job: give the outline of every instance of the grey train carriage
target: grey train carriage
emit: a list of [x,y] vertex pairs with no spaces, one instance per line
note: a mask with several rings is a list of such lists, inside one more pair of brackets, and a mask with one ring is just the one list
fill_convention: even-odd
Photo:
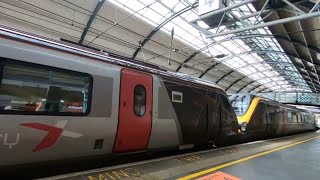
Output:
[[0,74],[1,78],[0,95],[0,168],[18,165],[60,160],[74,160],[81,157],[101,156],[114,154],[133,153],[147,151],[190,148],[210,144],[232,144],[238,133],[238,123],[233,109],[225,92],[217,86],[196,78],[170,72],[134,61],[129,61],[108,56],[101,52],[69,43],[52,40],[6,27],[0,26]]

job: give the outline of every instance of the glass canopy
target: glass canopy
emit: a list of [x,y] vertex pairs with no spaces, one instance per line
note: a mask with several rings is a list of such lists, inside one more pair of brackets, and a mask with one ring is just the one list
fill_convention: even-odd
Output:
[[288,93],[280,92],[278,93],[258,93],[257,95],[265,98],[277,101],[282,103],[286,103],[300,105],[319,106],[320,106],[320,97],[319,93],[308,93],[300,92]]
[[[202,53],[206,54],[209,58],[199,63],[210,66],[218,62],[226,65],[231,68],[260,83],[270,90],[278,92],[281,91],[297,91],[312,92],[296,68],[267,27],[224,36],[215,37],[211,39],[206,37],[204,33],[188,22],[198,17],[198,9],[195,8],[182,14],[164,25],[160,30],[170,34],[174,27],[174,37],[197,50],[202,49],[206,49]],[[155,27],[177,12],[196,2],[195,0],[109,0],[109,1]],[[231,10],[229,15],[236,17],[245,17],[257,11],[250,3]],[[263,23],[261,18],[251,17],[234,22],[234,27],[242,27],[259,23]],[[197,24],[209,32],[214,33],[222,32],[226,30],[226,26],[220,26],[219,28],[211,29],[203,22],[201,21]],[[249,36],[252,34],[258,34],[260,35],[249,38],[240,38]],[[231,0],[230,4],[241,2],[240,0]],[[213,72],[215,69],[211,69]]]

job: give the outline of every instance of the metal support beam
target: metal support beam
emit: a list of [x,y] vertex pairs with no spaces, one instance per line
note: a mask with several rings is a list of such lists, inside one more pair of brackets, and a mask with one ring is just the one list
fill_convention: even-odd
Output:
[[[302,89],[309,90],[309,86],[297,86]],[[280,89],[284,89],[283,87],[278,87],[273,89],[273,91],[276,91]],[[286,89],[286,88],[285,88]],[[307,89],[306,88],[307,88]]]
[[266,87],[264,88],[260,89],[262,90],[257,91],[257,93],[260,93],[265,90],[269,88]]
[[245,0],[245,1],[231,5],[227,7],[217,10],[212,11],[207,13],[203,15],[198,18],[191,20],[190,23],[194,23],[198,21],[212,16],[220,13],[224,13],[226,11],[239,7],[246,4],[255,2],[257,0]]
[[262,11],[257,11],[250,14],[239,17],[239,18],[243,20],[253,17],[260,15],[258,16],[264,16],[268,14],[269,13],[273,12],[273,10],[271,9],[266,9]]
[[[295,14],[298,13],[300,15],[302,14],[300,13],[290,9],[285,8],[281,8],[281,10]],[[303,14],[304,14],[304,13],[303,12]]]
[[[303,82],[299,81],[295,80],[296,79],[293,79],[289,80],[286,81],[290,82],[296,82],[298,86],[299,87],[303,87],[308,88],[310,87],[301,83]],[[256,81],[252,81],[246,84],[237,91],[237,93],[238,93],[245,88],[251,84],[255,83],[253,82],[258,82]],[[272,82],[276,82],[276,83],[281,81],[283,80],[277,80],[279,81],[274,81]],[[237,82],[241,80],[243,80],[241,79],[243,78],[239,79],[236,81],[234,82]]]
[[[236,54],[230,55],[232,56],[227,56],[226,59],[228,59],[232,58],[237,57],[248,54],[264,54],[271,53],[287,55],[289,57],[291,57],[299,59],[304,62],[306,62],[314,64],[316,66],[320,66],[320,64],[315,64],[310,61],[307,60],[299,57],[293,54],[286,53],[281,51],[267,50],[261,50],[263,51],[257,50],[252,50],[254,51],[249,51]],[[267,63],[271,63],[270,64],[275,63],[295,65],[297,64],[293,64],[284,62],[265,62]],[[238,69],[240,69],[246,67],[246,65],[244,66],[238,67]],[[257,63],[252,63],[255,64]],[[304,69],[307,70],[309,69]],[[259,62],[258,64],[260,64]]]
[[239,79],[235,81],[228,86],[225,90],[226,91],[228,91],[231,87],[243,79]]
[[[320,66],[320,64],[315,64],[310,61],[307,60],[297,56],[293,54],[286,53],[281,51],[275,51],[271,50],[273,51],[267,50],[269,51],[248,51],[249,54],[252,53],[262,54],[269,53],[281,54],[286,55],[290,57],[293,57],[301,60],[302,61],[314,64],[316,66]],[[247,54],[247,52],[243,53],[239,53],[238,56],[240,55]],[[233,57],[232,55],[231,57]],[[236,55],[235,57],[237,57]]]
[[237,91],[237,93],[238,93],[249,85],[255,82],[256,81],[250,81],[250,82],[246,84]]
[[288,23],[289,22],[302,20],[314,17],[320,16],[320,12],[313,12],[311,13],[302,15],[286,18],[273,21],[260,24],[255,25],[242,28],[237,29],[224,32],[216,34],[215,34],[208,36],[208,38],[212,38],[222,36],[224,35],[233,34],[241,32],[255,29],[272,26],[280,24]]
[[147,36],[141,43],[139,47],[140,48],[137,48],[132,57],[132,59],[136,59],[135,58],[138,54],[143,46],[160,30],[163,26],[171,21],[175,18],[178,17],[184,13],[189,11],[197,7],[198,7],[198,2],[196,2],[193,4],[188,6],[173,14],[173,15],[166,19],[161,23],[150,33]]
[[284,2],[295,10],[302,14],[304,14],[306,13],[299,8],[287,0],[281,0]]
[[[297,81],[296,79],[286,79],[286,81],[299,84],[298,88],[299,87],[308,87],[309,89],[309,86],[305,86],[303,82],[301,81]],[[258,81],[260,79],[256,79],[258,80],[252,81],[250,82],[245,85],[238,90],[237,93],[238,93],[243,89],[249,85],[253,83]],[[225,91],[226,91],[230,88],[236,83],[248,77],[243,77],[238,79],[228,87]],[[275,82],[279,82],[283,80],[279,80],[277,81],[272,81]],[[320,88],[320,85],[318,85],[318,88]],[[291,78],[291,76],[287,76],[289,77]],[[281,77],[283,77],[282,75]],[[291,85],[293,85],[292,83]]]
[[[281,76],[277,75],[273,75],[275,76],[269,76],[261,78],[255,79],[255,81],[264,80],[262,79],[271,78],[277,77],[288,78],[293,78],[293,76],[285,75],[279,75]],[[277,81],[272,81],[272,78],[270,82],[279,82]]]
[[[199,54],[208,48],[209,48],[215,45],[223,42],[230,41],[236,39],[240,39],[256,37],[268,37],[272,38],[273,37],[277,39],[284,40],[291,43],[307,48],[314,51],[318,53],[320,53],[320,48],[316,47],[317,46],[307,45],[306,47],[305,43],[299,40],[295,39],[290,39],[286,37],[278,35],[274,35],[258,34],[252,34],[250,35],[245,36],[243,35],[239,36],[235,36],[230,39],[224,39],[220,41],[217,41],[207,45],[207,47],[204,47],[200,49],[192,54],[187,58],[184,60],[183,64],[178,65],[180,66],[176,69],[176,73],[177,72],[181,69],[183,65],[184,64],[190,61],[198,54]],[[201,78],[203,76],[202,74]]]
[[314,7],[308,12],[311,13],[315,11],[319,5],[320,3],[320,1],[318,0],[317,3],[315,3]]
[[[239,17],[238,18],[238,19],[243,20],[245,20],[249,18],[258,16],[260,14],[261,17],[263,17],[262,20],[265,18],[269,17],[273,12],[277,11],[278,10],[269,9],[265,9],[263,12],[259,11],[253,12],[250,14]],[[224,26],[228,26],[235,23],[236,21],[234,20],[230,20],[232,21],[224,22],[223,24]],[[209,30],[213,29],[213,27],[209,27],[204,30]],[[191,23],[191,25],[195,25],[193,24]],[[259,22],[261,22],[260,20]]]
[[[200,78],[201,78],[207,73],[215,67],[220,64],[222,63],[217,63],[213,65],[206,69],[199,77]],[[247,66],[247,65],[243,66],[240,67],[236,69],[238,70],[244,68],[248,67]],[[261,64],[259,63],[254,63],[252,64],[251,65],[257,64]],[[292,65],[291,63],[287,63],[285,64]],[[228,75],[227,73],[226,75]],[[243,78],[245,78],[244,76]]]
[[269,2],[269,0],[266,0],[263,6],[260,11],[260,12],[256,18],[255,22],[252,24],[256,24],[256,22],[258,22],[259,17],[260,17],[262,12],[264,11],[266,7]]
[[[309,87],[304,85],[306,84],[301,84],[304,82],[300,81],[299,81],[295,79],[288,79],[289,82],[295,82],[297,85],[302,86]],[[278,82],[281,82],[283,80],[277,80],[275,81],[271,81],[276,83]],[[293,84],[290,85],[295,86]],[[319,87],[320,87],[320,86],[319,85]]]
[[83,44],[83,42],[87,33],[90,28],[93,21],[97,15],[98,12],[102,6],[105,2],[105,0],[99,0],[99,1],[94,10],[87,23],[81,36],[79,43],[82,44]]
[[264,18],[263,16],[261,20],[257,22],[257,24],[262,22],[267,18],[273,14],[273,12],[277,12],[279,10],[277,9],[273,11],[271,11],[266,15],[264,15]]
[[313,81],[308,77],[310,76],[304,76],[304,79],[307,84],[311,90],[313,90],[317,92],[319,92],[320,90],[320,86],[318,84],[314,84]]
[[216,44],[217,43],[212,43],[208,45],[207,45],[204,47],[200,49],[192,54],[187,58],[183,61],[183,63],[179,65],[179,66],[176,70],[177,73],[182,67],[184,63],[185,64],[189,62],[191,60],[197,55],[201,53],[203,51]]
[[[299,73],[299,71],[290,70],[286,69],[275,68],[273,67],[273,70],[274,70],[281,73],[282,72],[297,73]],[[272,70],[272,69],[267,69],[268,70],[259,71],[259,73],[267,72],[271,72],[269,71]],[[247,75],[248,78],[250,76],[257,73],[255,72],[252,73]],[[255,64],[259,64],[257,63],[252,63]]]
[[280,35],[274,35],[258,34],[249,34],[251,35],[247,35],[235,36],[231,38],[233,39],[225,39],[221,41],[215,43],[220,43],[226,41],[228,41],[236,39],[255,38],[253,37],[268,37],[273,38],[273,37],[277,39],[284,40],[291,43],[299,45],[314,51],[318,53],[320,53],[320,48],[316,47],[317,46],[308,45],[306,46],[304,42],[297,39],[288,38],[284,36]]
[[258,85],[248,91],[248,93],[250,93],[256,89],[257,89],[262,86],[264,85],[261,84],[259,85]]
[[219,63],[215,63],[215,64],[211,66],[202,73],[199,77],[200,78],[201,78],[209,71],[218,65],[222,63],[217,62]]
[[[307,74],[309,78],[308,80],[311,80],[311,84],[312,85],[308,84],[310,89],[312,89],[313,86],[313,90],[316,91],[317,91],[316,87],[315,86],[314,80],[310,75],[309,70],[308,72],[307,66],[305,62],[306,61],[302,61],[303,70],[304,69],[305,69]],[[296,47],[294,45],[294,49],[296,56],[296,57],[301,58],[297,50],[296,51]],[[291,62],[295,64],[295,66],[300,66],[300,64],[299,63],[295,63],[294,61]],[[287,38],[291,41],[291,36],[290,38],[289,34],[286,34]],[[286,26],[283,26],[286,31],[287,31],[288,33],[287,28]],[[301,71],[302,72],[299,68],[299,71],[302,75]],[[307,81],[306,77],[305,79],[304,77],[305,81]]]
[[[285,52],[277,51],[246,51],[248,52],[243,52],[238,54],[234,54],[231,56],[227,56],[226,59],[230,59],[231,58],[236,57],[247,54],[254,53],[278,53],[286,55],[290,57],[293,57],[301,60],[307,62],[311,63],[311,62],[296,56],[292,54],[286,54]],[[222,63],[217,63],[211,66],[202,73],[199,77],[200,78],[204,76],[205,74],[218,65]],[[274,62],[275,63],[279,63],[291,65],[295,65],[295,66],[299,65],[299,64],[280,62]],[[247,66],[247,65],[236,68],[239,69],[246,68]],[[254,63],[250,65],[259,64],[260,64],[260,62],[258,63]],[[310,70],[303,68],[307,71],[311,71]],[[271,64],[272,62],[268,62]],[[316,64],[319,66],[320,66],[320,65]]]
[[220,27],[222,22],[223,22],[224,18],[225,18],[226,12],[224,12],[222,18],[221,18],[217,28],[216,31],[217,34],[218,32]]
[[[200,75],[199,78],[203,77],[205,74],[218,65],[222,63],[217,63],[211,66]],[[228,73],[223,76],[216,82],[217,84],[223,79],[227,76],[231,74],[231,73],[235,71],[232,71]],[[286,63],[289,65],[296,65],[294,66],[298,67],[296,66],[300,64],[296,64]],[[298,72],[302,75],[303,75],[302,71],[300,71],[299,68],[297,74]],[[296,58],[300,58],[294,55],[290,55],[288,56],[292,56]],[[299,67],[302,68],[307,71],[311,71],[310,70],[303,68],[305,67]],[[293,82],[293,80],[285,80],[289,82]],[[242,79],[247,78],[245,77],[244,77],[239,80],[240,81]],[[244,66],[241,68],[245,68],[247,66]],[[305,78],[304,79],[307,83],[307,80]],[[309,82],[313,83],[313,81],[311,81]],[[279,62],[274,62],[277,63],[281,63]],[[261,54],[261,51],[257,51],[260,52]],[[237,68],[239,69],[242,67]],[[266,50],[265,52],[267,52]],[[276,52],[278,52],[277,50]],[[284,71],[286,71],[285,69]],[[288,77],[290,77],[289,75]],[[242,90],[241,88],[240,90]],[[318,90],[318,87],[317,88]]]
[[220,81],[234,72],[236,71],[233,70],[224,75],[219,79],[216,81],[216,83],[217,85]]
[[[199,50],[197,51],[192,54],[186,59],[185,59],[183,63],[179,65],[179,66],[176,70],[177,73],[182,67],[183,65],[184,64],[188,62],[203,50],[199,51],[201,50]],[[206,47],[205,48],[206,50]]]
[[[302,32],[302,36],[304,40],[305,46],[308,46],[306,36],[305,38],[305,33],[303,31],[304,30],[302,26],[300,21],[298,21],[298,22],[301,32],[302,30],[301,34]],[[312,64],[315,64],[311,53],[309,47],[308,49],[308,53]],[[319,76],[318,72],[317,71],[315,67],[314,70],[314,71],[317,77],[318,83],[320,83]]]

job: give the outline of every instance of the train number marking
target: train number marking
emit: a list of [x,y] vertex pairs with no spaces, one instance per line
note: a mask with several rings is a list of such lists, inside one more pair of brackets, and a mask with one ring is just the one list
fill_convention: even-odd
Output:
[[20,133],[17,133],[16,136],[15,141],[8,142],[10,141],[9,139],[13,140],[12,139],[11,137],[10,139],[8,133],[4,133],[6,134],[0,134],[0,138],[4,139],[3,140],[3,144],[4,146],[8,146],[9,149],[12,149],[12,147],[18,144],[20,140]]

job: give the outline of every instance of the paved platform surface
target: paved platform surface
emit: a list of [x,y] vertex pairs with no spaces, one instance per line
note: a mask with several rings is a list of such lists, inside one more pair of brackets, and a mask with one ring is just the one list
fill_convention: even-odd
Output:
[[218,170],[221,172],[226,173],[244,180],[268,180],[272,179],[291,180],[297,179],[298,180],[320,180],[320,140],[319,138],[285,149],[275,152],[244,162],[231,166]]
[[303,134],[275,139],[244,144],[228,147],[186,154],[134,163],[126,164],[118,166],[102,168],[93,170],[57,176],[48,178],[48,179],[93,180],[139,179],[208,179],[213,179],[217,180],[224,179],[234,180],[241,179],[264,179],[279,179],[283,180],[302,179],[320,179],[320,132],[312,132]]
[[[319,171],[320,173],[320,137],[309,139],[300,143],[294,143],[294,145],[290,146],[268,153],[263,153],[260,157],[260,155],[249,160],[245,159],[243,161],[240,159],[241,162],[237,162],[229,166],[225,167],[217,168],[214,170],[215,167],[209,167],[193,173],[189,173],[184,176],[178,176],[169,179],[215,179],[215,174],[219,173],[226,176],[232,176],[232,178],[227,178],[230,180],[235,180],[239,179],[246,180],[268,180],[272,179],[291,180],[299,180],[303,179],[308,180],[319,180],[320,178]],[[209,170],[209,173],[205,173]]]

